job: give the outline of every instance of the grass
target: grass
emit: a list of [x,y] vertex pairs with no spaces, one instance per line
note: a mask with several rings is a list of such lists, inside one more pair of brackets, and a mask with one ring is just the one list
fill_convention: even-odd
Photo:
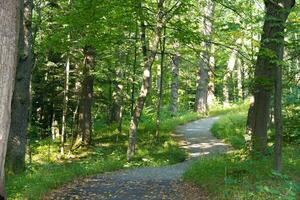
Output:
[[235,112],[231,112],[221,117],[219,121],[212,126],[211,131],[216,138],[222,139],[227,143],[231,144],[232,147],[236,149],[242,149],[246,147],[246,142],[245,138],[246,128],[245,129],[246,122],[246,118],[247,114],[246,110],[239,110]]
[[211,195],[210,199],[221,199],[258,200],[280,200],[294,200],[299,199],[300,186],[299,181],[300,174],[299,167],[300,169],[299,149],[293,147],[285,148],[284,155],[284,170],[282,174],[278,174],[271,170],[272,168],[272,157],[267,157],[262,160],[252,160],[241,150],[231,154],[212,157],[206,157],[199,160],[184,174],[185,180],[193,182],[207,190]]
[[246,142],[244,137],[246,118],[246,109],[242,107],[234,112],[229,112],[221,117],[219,121],[212,127],[213,134],[219,138],[223,139],[238,150],[225,155],[219,155],[211,157],[205,157],[198,160],[185,172],[184,176],[185,180],[193,182],[207,190],[211,195],[210,199],[224,199],[267,200],[279,200],[277,199],[290,200],[299,199],[300,187],[300,150],[295,146],[286,144],[283,153],[283,159],[284,169],[281,175],[272,171],[273,161],[273,157],[269,156],[257,161],[251,157],[246,147]]

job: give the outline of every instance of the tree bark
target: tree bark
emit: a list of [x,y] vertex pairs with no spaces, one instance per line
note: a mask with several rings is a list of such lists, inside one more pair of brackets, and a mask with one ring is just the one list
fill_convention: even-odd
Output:
[[[275,128],[275,134],[274,155],[274,170],[278,171],[279,173],[282,169],[282,143],[283,137],[282,132],[283,128],[282,115],[282,66],[278,65],[276,66],[275,79],[275,87],[274,108]],[[281,51],[282,52],[278,52],[278,56],[282,56],[283,54],[283,45]],[[284,59],[281,57],[279,57],[280,60]]]
[[32,45],[33,41],[32,34],[32,18],[33,0],[24,0],[24,10],[21,15],[21,21],[19,35],[19,58],[17,67],[15,84],[12,102],[11,115],[11,121],[7,152],[6,159],[6,168],[8,173],[17,174],[23,171],[25,168],[26,142],[28,129],[30,104],[30,87],[31,77],[33,66],[33,58]]
[[84,50],[84,54],[85,60],[84,58],[83,75],[83,80],[81,86],[82,91],[81,92],[80,114],[79,115],[80,130],[82,134],[82,141],[83,145],[87,146],[91,144],[92,128],[92,112],[93,92],[93,88],[94,78],[92,74],[92,72],[95,66],[96,62],[95,58],[96,56],[96,50],[92,47],[86,47]]
[[62,123],[61,140],[61,155],[64,155],[64,147],[66,134],[67,120],[68,102],[69,101],[68,97],[69,87],[69,83],[70,65],[70,59],[68,55],[65,70],[64,90],[63,92],[64,96],[63,103]]
[[144,57],[144,66],[143,75],[142,86],[140,90],[140,94],[137,100],[134,111],[134,114],[130,123],[129,134],[129,140],[127,154],[127,161],[131,161],[135,153],[136,140],[136,136],[139,123],[146,99],[151,88],[151,69],[156,56],[161,36],[161,34],[163,26],[163,10],[164,0],[158,0],[157,5],[158,5],[158,9],[156,19],[155,33],[154,38],[152,44],[153,44],[153,48],[150,54],[148,55],[147,55],[147,53],[145,37],[145,31],[144,33],[145,27],[142,26],[142,37],[143,49],[142,47],[143,54],[148,56],[145,56]]
[[0,17],[1,21],[0,26],[0,88],[0,199],[5,199],[6,195],[5,194],[4,182],[5,178],[5,173],[4,169],[6,152],[8,137],[10,129],[11,115],[11,105],[15,80],[15,76],[17,64],[18,50],[18,43],[20,20],[20,10],[23,2],[19,0],[13,0],[9,1],[5,0],[0,0]]
[[173,55],[171,59],[172,70],[172,74],[171,93],[171,105],[170,109],[172,116],[175,116],[177,112],[178,108],[177,109],[178,103],[178,99],[179,81],[179,69],[180,55],[178,51],[179,45],[179,43],[175,43],[173,46],[175,50],[175,54]]
[[158,86],[157,96],[158,94],[157,111],[156,130],[156,140],[159,141],[160,134],[161,116],[161,109],[163,101],[163,88],[164,70],[164,63],[165,53],[166,35],[166,28],[164,27],[163,35],[161,40],[160,42],[161,46],[160,44],[161,53],[160,66],[158,66],[158,76],[157,74],[158,82],[157,88]]
[[270,103],[274,80],[275,70],[276,64],[282,60],[282,49],[284,45],[284,29],[286,21],[291,9],[295,4],[295,0],[280,0],[275,2],[270,0],[265,1],[266,12],[265,19],[261,41],[261,45],[258,56],[255,68],[255,82],[254,89],[253,122],[252,133],[252,146],[253,152],[263,155],[267,154],[267,144],[268,140],[267,133],[270,110]]
[[[229,90],[229,83],[228,83],[231,77],[237,62],[237,56],[238,52],[237,49],[234,49],[231,54],[228,61],[227,65],[227,69],[225,75],[224,74],[223,85],[223,95],[224,99],[223,104],[224,107],[228,107],[230,106],[230,102],[229,95],[230,97]],[[237,42],[238,45],[241,42]]]
[[[204,52],[200,54],[199,64],[199,68],[197,80],[196,96],[195,99],[194,111],[197,112],[206,114],[208,110],[208,104],[207,106],[208,101],[209,79],[209,73],[211,66],[210,67],[211,61],[211,54],[212,46],[210,42],[204,42],[203,44],[204,48]],[[205,0],[206,3],[204,11],[204,17],[203,22],[204,26],[203,31],[204,36],[208,39],[212,37],[213,31],[213,26],[212,19],[214,15],[214,2],[210,0]],[[199,3],[201,3],[200,0]]]

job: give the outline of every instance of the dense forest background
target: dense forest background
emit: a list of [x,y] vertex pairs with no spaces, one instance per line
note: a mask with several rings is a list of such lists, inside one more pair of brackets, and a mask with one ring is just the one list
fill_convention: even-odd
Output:
[[[70,162],[78,174],[70,176],[86,175],[106,170],[96,165],[97,161],[106,164],[110,161],[110,170],[122,168],[126,162],[127,167],[171,164],[184,160],[186,156],[169,134],[177,125],[206,116],[232,112],[221,123],[228,128],[218,132],[218,127],[214,127],[216,134],[247,154],[249,158],[255,157],[260,160],[267,156],[272,162],[271,167],[280,172],[282,168],[282,147],[291,148],[293,153],[300,140],[300,42],[299,3],[291,0],[238,0],[234,1],[224,0],[90,0],[24,0],[21,19],[22,24],[19,35],[19,56],[12,105],[11,124],[9,134],[5,167],[8,175],[9,194],[16,195],[22,178],[31,173],[42,173],[46,166],[53,168]],[[95,170],[81,171],[75,167],[86,162],[86,168]],[[253,139],[247,141],[246,133]],[[44,195],[40,191],[34,195]]]

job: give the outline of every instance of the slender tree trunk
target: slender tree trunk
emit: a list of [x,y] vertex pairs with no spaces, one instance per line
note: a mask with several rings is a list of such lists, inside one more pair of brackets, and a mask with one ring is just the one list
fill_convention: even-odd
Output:
[[32,14],[33,4],[32,0],[24,0],[24,11],[21,17],[21,22],[19,36],[19,58],[16,75],[16,78],[12,102],[11,115],[11,122],[6,159],[6,168],[9,174],[10,173],[16,174],[22,172],[25,168],[25,161],[27,137],[27,130],[29,121],[30,99],[30,86],[33,63],[32,40]]
[[136,135],[140,119],[144,106],[146,99],[151,88],[151,69],[156,56],[159,45],[159,42],[161,37],[161,33],[163,26],[163,8],[164,0],[158,0],[158,10],[156,18],[155,34],[154,37],[152,44],[153,44],[153,48],[150,54],[148,55],[147,54],[146,44],[145,37],[145,28],[142,24],[142,31],[143,55],[147,55],[147,56],[144,56],[144,62],[143,79],[139,97],[138,97],[136,105],[135,104],[134,114],[131,121],[129,131],[129,140],[127,153],[127,157],[128,161],[131,161],[135,153],[136,139]]
[[223,104],[224,107],[228,107],[230,106],[230,102],[229,95],[230,97],[229,90],[229,81],[232,76],[232,74],[236,65],[237,61],[237,57],[238,51],[235,49],[234,49],[231,54],[228,61],[227,66],[227,70],[224,77],[223,82],[223,95],[224,99]]
[[82,141],[83,145],[87,146],[90,145],[91,141],[92,131],[92,112],[93,92],[93,88],[94,78],[92,74],[92,72],[94,68],[96,63],[95,58],[96,54],[96,50],[92,47],[86,47],[84,50],[84,55],[85,57],[83,71],[83,80],[81,86],[82,90],[81,92],[81,96],[80,123],[80,130],[82,134]]
[[265,0],[266,12],[261,43],[261,47],[259,52],[255,69],[254,101],[253,112],[253,117],[252,138],[253,152],[265,155],[267,152],[267,133],[270,110],[270,103],[274,80],[275,70],[274,66],[276,66],[282,59],[282,49],[284,45],[284,29],[286,21],[291,9],[295,4],[295,0],[282,0],[274,2],[275,1]]
[[[122,59],[120,59],[121,62],[119,63],[120,67],[117,70],[116,77],[117,75],[116,82],[117,80],[116,87],[116,102],[118,109],[117,116],[118,130],[120,136],[122,133],[122,124],[123,120],[124,98],[125,98],[124,93],[124,86],[122,82],[122,81],[124,77],[123,68],[121,65],[122,65]],[[118,141],[118,137],[116,141],[117,143]]]
[[[210,42],[204,42],[203,46],[205,50],[204,51],[200,56],[198,77],[197,78],[197,84],[194,111],[197,112],[206,114],[208,110],[208,104],[207,106],[208,101],[209,79],[209,73],[211,66],[210,67],[211,61],[211,49],[212,47]],[[211,38],[211,37],[213,33],[213,23],[212,23],[214,12],[214,2],[210,0],[205,0],[206,3],[204,11],[204,15],[203,24],[204,24],[203,33],[207,38]],[[201,3],[199,0],[199,4]]]
[[156,130],[156,140],[159,141],[160,134],[161,116],[161,110],[163,99],[163,88],[164,70],[164,63],[165,53],[166,35],[166,28],[164,27],[163,35],[161,41],[160,40],[161,57],[160,64],[158,68],[158,86],[157,84],[158,90],[158,94],[157,111]]
[[137,22],[135,36],[136,38],[134,48],[134,55],[133,72],[132,80],[131,93],[131,116],[133,116],[134,110],[135,96],[136,86],[135,88],[136,74],[137,61],[138,51],[137,53],[138,49],[138,45],[137,47],[138,39],[138,35],[139,27],[138,29],[138,24]]
[[17,65],[18,47],[18,43],[20,20],[20,9],[24,2],[17,0],[6,1],[8,0],[0,0],[0,17],[1,21],[0,26],[0,88],[0,199],[5,199],[6,195],[5,194],[4,182],[5,178],[5,173],[4,169],[8,136],[9,135],[11,118],[11,105],[15,80],[15,76]]
[[172,70],[172,75],[171,92],[171,105],[170,109],[172,116],[175,116],[177,112],[178,108],[177,109],[178,103],[178,99],[179,81],[179,69],[180,55],[178,51],[179,45],[179,43],[175,43],[173,46],[175,50],[176,54],[172,56],[171,60]]
[[238,59],[236,64],[237,68],[237,84],[238,96],[238,100],[244,99],[243,98],[244,94],[243,87],[242,70],[242,66],[243,67],[241,63],[240,59]]
[[66,129],[67,125],[66,120],[67,119],[68,103],[69,82],[70,64],[70,60],[68,55],[65,70],[64,90],[63,95],[64,93],[63,106],[62,123],[61,141],[61,154],[64,155],[64,146],[66,134]]

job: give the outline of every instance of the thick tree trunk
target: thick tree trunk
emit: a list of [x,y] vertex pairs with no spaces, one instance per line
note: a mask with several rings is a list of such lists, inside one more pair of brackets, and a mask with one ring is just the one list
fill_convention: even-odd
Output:
[[11,115],[11,105],[15,80],[16,69],[17,65],[18,47],[19,28],[20,12],[21,5],[24,2],[17,0],[0,0],[0,17],[1,21],[0,26],[0,88],[0,199],[5,199],[5,189],[4,187],[5,173],[4,169],[6,153],[7,142],[10,129]]
[[[129,131],[129,140],[127,153],[127,157],[128,161],[131,161],[135,153],[136,139],[136,135],[140,119],[144,106],[146,99],[151,88],[151,69],[156,56],[159,45],[162,30],[163,26],[163,8],[164,0],[158,0],[158,10],[156,18],[156,22],[155,33],[153,41],[153,42],[150,43],[153,44],[153,48],[149,56],[144,56],[144,62],[143,79],[139,97],[138,97],[136,105],[135,104],[134,114],[131,121]],[[147,55],[146,43],[145,38],[145,26],[144,28],[142,24],[142,31],[143,55]]]
[[[208,104],[207,106],[208,101],[209,79],[209,73],[211,66],[210,67],[211,61],[211,54],[212,46],[210,42],[208,41],[209,42],[204,42],[203,47],[204,45],[204,51],[200,56],[199,66],[199,70],[197,78],[197,84],[194,111],[197,112],[206,114],[208,110]],[[204,11],[204,15],[203,24],[204,24],[203,33],[207,38],[211,38],[213,32],[213,28],[212,19],[214,15],[214,5],[213,1],[209,0],[206,0],[206,3]]]
[[79,120],[80,125],[80,129],[82,136],[82,141],[83,145],[90,145],[91,141],[92,131],[92,112],[93,92],[93,88],[94,78],[92,74],[92,72],[94,68],[96,63],[95,58],[96,54],[96,50],[92,47],[86,47],[84,50],[84,55],[85,57],[83,71],[83,80],[81,86],[81,98]]
[[19,36],[19,58],[16,75],[16,78],[12,102],[10,134],[9,135],[7,152],[6,161],[6,168],[9,174],[10,173],[16,174],[22,172],[25,168],[25,163],[27,131],[29,121],[30,99],[30,84],[33,65],[32,38],[32,18],[33,0],[24,0],[24,11],[21,17],[21,22]]
[[291,8],[295,5],[295,0],[282,0],[274,2],[275,1],[265,0],[266,12],[261,43],[261,47],[259,52],[255,69],[254,101],[253,113],[252,142],[252,147],[254,152],[264,155],[267,153],[267,132],[270,113],[270,103],[274,80],[275,68],[282,59],[282,50],[284,43],[284,27]]
[[176,53],[172,56],[171,61],[172,70],[172,74],[171,93],[171,105],[170,109],[172,116],[175,116],[177,112],[178,108],[177,109],[178,103],[178,99],[179,81],[179,69],[180,55],[178,51],[179,45],[179,43],[175,43],[173,46],[175,50]]
[[[275,129],[275,135],[274,154],[274,168],[275,170],[280,172],[282,169],[282,142],[283,138],[282,131],[283,127],[282,116],[282,67],[280,66],[276,66],[275,83],[275,88],[274,107]],[[283,47],[280,53],[279,51],[280,56],[283,55]],[[283,58],[278,58],[281,59]]]

